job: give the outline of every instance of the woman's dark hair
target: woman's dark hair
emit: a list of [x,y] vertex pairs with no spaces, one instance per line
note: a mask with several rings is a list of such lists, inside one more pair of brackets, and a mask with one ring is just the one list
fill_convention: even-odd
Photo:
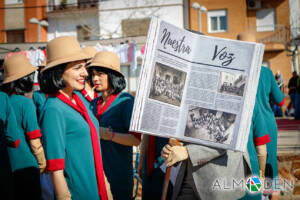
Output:
[[111,94],[116,94],[120,92],[124,89],[126,88],[126,82],[124,77],[119,73],[109,69],[102,67],[91,67],[90,71],[91,70],[96,70],[98,72],[103,72],[107,74],[108,76],[108,80],[111,88],[110,93]]
[[86,77],[86,81],[93,87],[94,86],[92,81],[93,73],[93,67],[89,67],[88,69],[87,67],[88,76]]
[[12,82],[6,83],[1,86],[1,90],[6,93],[9,94],[10,94],[14,93],[19,95],[23,95],[32,91],[33,90],[34,78],[34,72],[32,73],[27,75],[23,77]]
[[40,75],[40,88],[42,92],[48,94],[55,93],[64,88],[65,88],[65,84],[63,80],[62,76],[67,65],[67,63],[65,63],[43,71]]

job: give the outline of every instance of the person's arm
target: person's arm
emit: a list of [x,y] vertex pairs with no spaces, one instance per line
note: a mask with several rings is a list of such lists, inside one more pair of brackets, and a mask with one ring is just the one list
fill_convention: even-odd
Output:
[[26,99],[23,106],[24,106],[23,123],[24,130],[26,134],[26,136],[29,142],[30,148],[37,161],[39,169],[40,169],[40,173],[44,172],[46,168],[46,159],[44,154],[44,150],[40,139],[41,135],[40,128],[38,124],[37,119],[36,109],[32,100],[30,99]]
[[265,143],[264,145],[260,145],[255,147],[256,149],[259,165],[259,167],[260,177],[263,178],[265,177],[265,172],[267,156],[267,148]]
[[2,108],[4,108],[3,112],[5,113],[6,119],[5,125],[6,129],[6,139],[8,143],[8,147],[15,148],[17,148],[18,147],[20,142],[20,138],[23,133],[21,126],[16,122],[16,119],[15,114],[13,108],[10,103],[7,95],[2,93],[3,94],[0,93],[3,98],[2,102],[1,103],[3,107],[0,108],[2,112]]
[[53,185],[55,191],[56,199],[60,199],[67,198],[72,199],[63,173],[65,168],[66,138],[66,124],[63,116],[67,113],[63,113],[59,108],[55,107],[50,107],[42,111],[40,119],[41,129],[43,133],[43,141],[45,145],[45,154],[47,158],[47,170],[49,171]]
[[40,138],[37,138],[29,140],[30,147],[32,152],[36,159],[38,163],[38,166],[40,170],[40,173],[44,173],[46,169],[46,160],[43,147],[41,142]]
[[178,162],[185,160],[189,158],[191,161],[193,166],[199,166],[203,165],[212,160],[221,156],[226,153],[226,150],[224,150],[216,149],[200,145],[192,144],[188,144],[184,146],[170,146],[173,144],[167,144],[162,150],[161,155],[164,160],[166,160],[166,164],[168,167],[173,165]]
[[65,179],[63,170],[56,170],[58,171],[54,171],[50,172],[50,175],[53,185],[56,197],[57,200],[71,200],[71,195],[70,193]]
[[[100,135],[102,139],[106,140],[110,140],[116,143],[118,143],[127,146],[138,146],[140,143],[141,138],[140,134],[131,132],[125,133],[120,133],[113,130],[111,130],[107,128],[100,127]],[[130,122],[133,108],[134,100],[132,96],[128,94],[123,94],[122,101],[120,104],[121,113],[120,123],[122,123],[125,128],[125,130],[129,130]]]
[[259,172],[260,177],[264,178],[265,174],[266,161],[267,157],[267,148],[266,144],[270,142],[270,138],[268,133],[267,132],[266,124],[265,123],[262,115],[260,111],[260,106],[256,103],[255,106],[253,113],[253,118],[252,122],[253,130],[253,138],[248,138],[254,140],[255,150],[256,148],[257,157],[259,165]]
[[107,193],[108,199],[109,200],[113,200],[113,196],[111,190],[110,184],[105,174],[104,173],[105,183]]
[[137,146],[140,144],[140,140],[135,136],[133,134],[125,133],[120,133],[112,131],[110,129],[102,127],[100,127],[100,135],[101,139],[108,140],[121,144],[127,146]]

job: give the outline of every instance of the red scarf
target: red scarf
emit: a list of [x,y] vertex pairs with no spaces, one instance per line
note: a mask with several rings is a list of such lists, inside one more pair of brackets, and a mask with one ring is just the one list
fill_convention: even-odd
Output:
[[102,200],[106,200],[108,199],[106,190],[104,174],[102,160],[100,149],[100,145],[96,128],[94,124],[90,118],[85,106],[79,97],[74,93],[73,94],[73,98],[75,101],[77,105],[74,104],[71,100],[61,93],[56,93],[56,97],[65,103],[70,106],[82,115],[88,124],[90,128],[93,150],[95,167],[96,171],[96,175],[98,188],[98,193],[101,199]]
[[108,100],[104,106],[102,107],[101,105],[103,100],[102,97],[101,97],[97,103],[97,112],[96,116],[98,119],[100,124],[100,119],[101,115],[105,112],[116,98],[120,93],[116,94],[111,94]]

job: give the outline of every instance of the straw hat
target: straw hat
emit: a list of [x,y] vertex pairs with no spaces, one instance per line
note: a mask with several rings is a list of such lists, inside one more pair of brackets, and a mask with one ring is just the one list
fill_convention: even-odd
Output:
[[87,64],[91,63],[92,60],[95,55],[98,51],[93,47],[92,46],[88,46],[84,48],[83,49],[84,53],[90,57],[92,58],[88,60],[87,63]]
[[22,54],[15,54],[6,59],[3,66],[4,70],[4,78],[5,76],[3,83],[8,83],[17,80],[26,76],[32,73],[38,69],[38,68],[32,65],[26,57]]
[[99,52],[95,55],[90,64],[88,67],[90,67],[95,66],[104,68],[112,70],[118,73],[124,77],[120,70],[120,60],[118,56],[115,53],[107,51],[103,51]]
[[252,42],[256,42],[255,34],[246,32],[241,32],[243,33],[239,33],[237,37],[238,40]]
[[58,65],[75,61],[84,60],[90,59],[91,57],[85,54],[81,48],[79,42],[74,38],[70,36],[63,36],[54,39],[50,41],[47,45],[47,63],[46,67],[42,70],[42,72],[50,68],[54,67]]

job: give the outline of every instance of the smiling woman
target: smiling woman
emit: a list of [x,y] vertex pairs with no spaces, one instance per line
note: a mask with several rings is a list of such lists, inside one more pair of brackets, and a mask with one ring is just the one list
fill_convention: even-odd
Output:
[[47,66],[42,70],[41,81],[41,90],[49,95],[41,113],[40,118],[41,128],[43,133],[47,162],[47,168],[50,173],[56,196],[56,199],[96,199],[107,200],[107,195],[100,148],[100,138],[98,133],[99,127],[97,120],[89,109],[89,104],[84,98],[81,93],[73,91],[84,89],[85,79],[88,75],[85,67],[85,63],[90,57],[83,52],[77,40],[72,37],[67,36],[54,39],[47,44]]

